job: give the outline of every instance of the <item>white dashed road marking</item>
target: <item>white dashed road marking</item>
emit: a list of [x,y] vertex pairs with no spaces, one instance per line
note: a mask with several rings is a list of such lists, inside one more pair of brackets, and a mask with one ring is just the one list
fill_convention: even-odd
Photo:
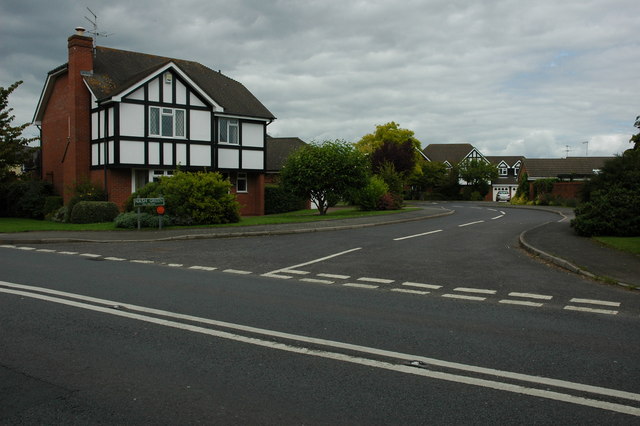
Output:
[[576,303],[591,304],[598,305],[615,307],[619,307],[620,303],[618,302],[604,301],[599,300],[587,299],[574,298],[570,300],[570,303]]
[[359,281],[370,282],[374,283],[387,284],[393,283],[395,280],[386,279],[374,278],[366,277],[362,277],[357,279]]
[[471,288],[459,287],[454,289],[454,291],[464,292],[468,293],[487,294],[496,294],[496,290],[483,289]]
[[510,295],[508,296],[515,297],[519,297],[535,299],[546,300],[551,300],[554,296],[526,293],[512,292],[508,294]]
[[222,271],[228,273],[242,275],[248,275],[252,273],[250,271],[231,269],[226,269]]
[[442,230],[433,230],[435,231],[430,231],[422,233],[411,235],[403,237],[396,238],[392,239],[395,241],[399,241],[412,238],[428,235],[436,233],[442,232]]
[[332,284],[336,283],[334,281],[318,279],[310,278],[303,278],[299,280],[301,281],[313,283],[324,284]]
[[337,279],[341,279],[345,280],[350,278],[350,276],[348,275],[342,275],[330,274],[320,273],[316,276],[327,278]]
[[434,289],[436,290],[442,288],[442,286],[438,285],[427,284],[412,282],[405,282],[401,285],[405,286],[421,288]]
[[396,292],[412,294],[421,295],[425,295],[430,293],[429,291],[425,291],[409,289],[397,288],[392,288],[391,290],[392,292]]
[[469,222],[469,223],[458,225],[458,227],[464,227],[476,224],[483,223],[484,221],[485,220],[481,220],[479,221]]
[[209,271],[213,271],[217,269],[216,267],[212,267],[195,265],[190,267],[189,268],[189,269],[198,270]]
[[442,297],[448,298],[461,299],[465,300],[482,301],[486,300],[486,298],[484,297],[472,296],[457,294],[452,294],[446,293],[448,294],[443,294]]
[[375,289],[379,287],[379,286],[367,284],[355,283],[346,283],[342,286],[361,288],[366,289]]

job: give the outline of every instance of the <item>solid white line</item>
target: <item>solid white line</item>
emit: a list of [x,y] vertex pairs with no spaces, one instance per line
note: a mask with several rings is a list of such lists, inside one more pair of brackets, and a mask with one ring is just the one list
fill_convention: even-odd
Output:
[[334,281],[318,279],[310,278],[303,278],[299,280],[301,281],[313,283],[324,284],[332,284],[336,283]]
[[597,309],[583,307],[568,305],[563,308],[566,310],[578,311],[582,312],[595,313],[611,315],[617,315],[618,311],[613,310]]
[[537,299],[546,300],[550,300],[554,297],[553,296],[527,293],[511,292],[511,293],[507,294],[512,297],[519,297]]
[[124,261],[127,259],[115,257],[105,257],[105,260],[116,261]]
[[479,220],[481,221],[476,221],[464,224],[458,225],[458,227],[463,227],[472,225],[480,223],[482,223],[485,221],[483,220]]
[[339,279],[349,279],[350,277],[351,276],[345,275],[328,274],[322,273],[318,273],[317,276],[326,278]]
[[442,230],[433,230],[435,231],[431,231],[402,237],[392,239],[395,241],[399,241],[412,238],[428,235],[436,233],[442,232]]
[[393,288],[390,291],[394,292],[398,292],[412,294],[421,295],[425,295],[431,293],[428,291],[424,291],[408,289],[398,288]]
[[375,289],[379,287],[380,286],[366,284],[354,283],[347,283],[343,284],[343,286],[367,289]]
[[268,272],[273,273],[288,272],[289,270],[293,270],[300,267],[320,262],[339,256],[353,252],[361,249],[361,247],[348,250],[327,256],[299,264],[276,270]]
[[232,269],[226,269],[222,271],[228,273],[242,275],[248,275],[252,273],[253,272],[248,271]]
[[496,294],[496,290],[483,289],[469,288],[459,287],[454,289],[454,291],[483,294]]
[[591,304],[607,306],[617,307],[621,306],[619,302],[602,301],[600,300],[587,299],[574,298],[570,300],[570,303],[580,303]]
[[385,279],[375,278],[365,277],[361,277],[356,279],[359,281],[370,282],[384,284],[389,284],[394,282],[396,280]]
[[442,288],[442,286],[438,285],[425,284],[421,283],[411,282],[405,282],[401,284],[404,286],[408,286],[422,288],[434,289],[436,290]]
[[534,302],[518,300],[517,300],[504,299],[499,301],[499,303],[508,304],[519,305],[535,307],[542,307],[543,303]]
[[216,267],[212,267],[195,265],[188,268],[189,269],[198,270],[209,271],[213,271],[217,269]]
[[486,300],[486,298],[482,297],[453,294],[443,294],[442,297],[448,298],[461,299],[465,300],[482,301]]
[[[100,299],[61,291],[0,281],[0,285],[58,295],[110,306],[119,306],[126,310],[141,312],[238,330],[250,332],[257,334],[322,345],[334,348],[393,358],[408,361],[418,361],[423,363],[447,368],[533,383],[569,389],[636,401],[640,401],[640,394],[554,379],[475,366],[379,349],[339,342],[268,330],[247,326],[143,307],[104,299]],[[63,299],[49,297],[39,294],[0,288],[0,292],[19,295],[102,312],[114,315],[131,317],[135,315],[140,317],[144,321],[160,323],[162,320],[97,306],[84,304]],[[634,408],[634,415],[640,415],[640,410],[633,407],[622,406],[628,408]],[[178,324],[180,328],[193,327],[185,324],[173,323]],[[222,332],[208,329],[209,334]],[[429,370],[415,369],[422,371]]]

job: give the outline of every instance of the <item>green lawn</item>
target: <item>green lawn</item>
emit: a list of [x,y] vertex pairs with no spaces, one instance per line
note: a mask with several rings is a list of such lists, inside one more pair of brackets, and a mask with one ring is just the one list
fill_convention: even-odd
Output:
[[616,249],[638,255],[640,255],[640,237],[594,237],[595,240],[603,244]]
[[[260,225],[290,223],[298,223],[369,216],[385,214],[391,214],[415,210],[415,208],[409,208],[401,210],[387,211],[361,211],[355,208],[341,208],[330,211],[324,216],[320,216],[317,210],[303,210],[280,214],[260,216],[243,217],[239,223],[220,225],[204,225],[196,227],[220,227]],[[14,218],[0,218],[0,233],[5,233],[35,231],[120,231],[123,229],[115,228],[113,223],[76,224],[62,223],[41,220]],[[167,229],[177,229],[190,227],[168,227]]]

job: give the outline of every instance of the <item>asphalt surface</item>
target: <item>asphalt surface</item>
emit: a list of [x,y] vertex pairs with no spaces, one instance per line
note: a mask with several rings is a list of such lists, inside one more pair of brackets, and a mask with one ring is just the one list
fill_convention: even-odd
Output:
[[[455,213],[436,204],[420,203],[420,210],[396,214],[346,219],[337,219],[317,222],[286,224],[211,228],[130,231],[56,231],[13,233],[0,233],[0,244],[36,244],[78,242],[96,242],[109,243],[143,241],[157,241],[224,238],[275,235],[328,231],[375,226],[412,221],[416,221]],[[573,209],[558,207],[536,207],[543,210],[552,211],[558,214],[558,220],[546,223],[524,232],[520,236],[520,243],[523,248],[545,260],[573,272],[610,283],[631,287],[640,287],[640,256],[614,250],[587,238],[577,236],[570,227],[570,221],[573,217]],[[537,208],[512,206],[503,203],[494,203],[502,208]]]

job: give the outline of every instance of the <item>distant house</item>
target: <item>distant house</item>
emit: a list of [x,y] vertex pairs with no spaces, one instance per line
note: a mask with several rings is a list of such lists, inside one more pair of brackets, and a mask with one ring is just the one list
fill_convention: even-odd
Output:
[[35,114],[33,122],[41,127],[42,155],[42,178],[53,183],[55,190],[68,201],[70,188],[82,180],[89,179],[106,190],[109,200],[121,206],[129,195],[160,176],[170,176],[176,168],[187,171],[211,170],[219,171],[231,179],[244,215],[261,215],[264,210],[264,187],[266,164],[266,128],[276,117],[241,83],[196,62],[182,60],[102,47],[94,47],[92,38],[84,36],[84,29],[78,28],[77,33],[68,38],[68,62],[49,72]]
[[521,156],[487,156],[486,159],[498,169],[498,178],[491,182],[492,189],[489,195],[492,201],[496,201],[496,198],[498,191],[508,191],[511,198],[515,196],[518,186],[518,179],[520,170],[525,157]]
[[266,162],[266,183],[276,183],[277,177],[288,157],[294,152],[307,144],[299,138],[295,137],[281,137],[275,138],[267,135],[266,140],[267,153]]
[[[579,192],[585,181],[598,174],[606,161],[614,157],[566,157],[568,158],[540,159],[524,159],[521,173],[526,174],[531,186],[534,181],[541,179],[557,179],[560,181],[554,185],[553,194],[567,199],[574,198],[578,198]],[[530,193],[534,193],[531,188]]]
[[462,161],[469,160],[478,160],[488,162],[488,160],[471,144],[464,143],[462,144],[429,144],[422,152],[423,157],[428,161],[439,162],[444,163],[448,168],[452,168],[455,165],[459,165]]

